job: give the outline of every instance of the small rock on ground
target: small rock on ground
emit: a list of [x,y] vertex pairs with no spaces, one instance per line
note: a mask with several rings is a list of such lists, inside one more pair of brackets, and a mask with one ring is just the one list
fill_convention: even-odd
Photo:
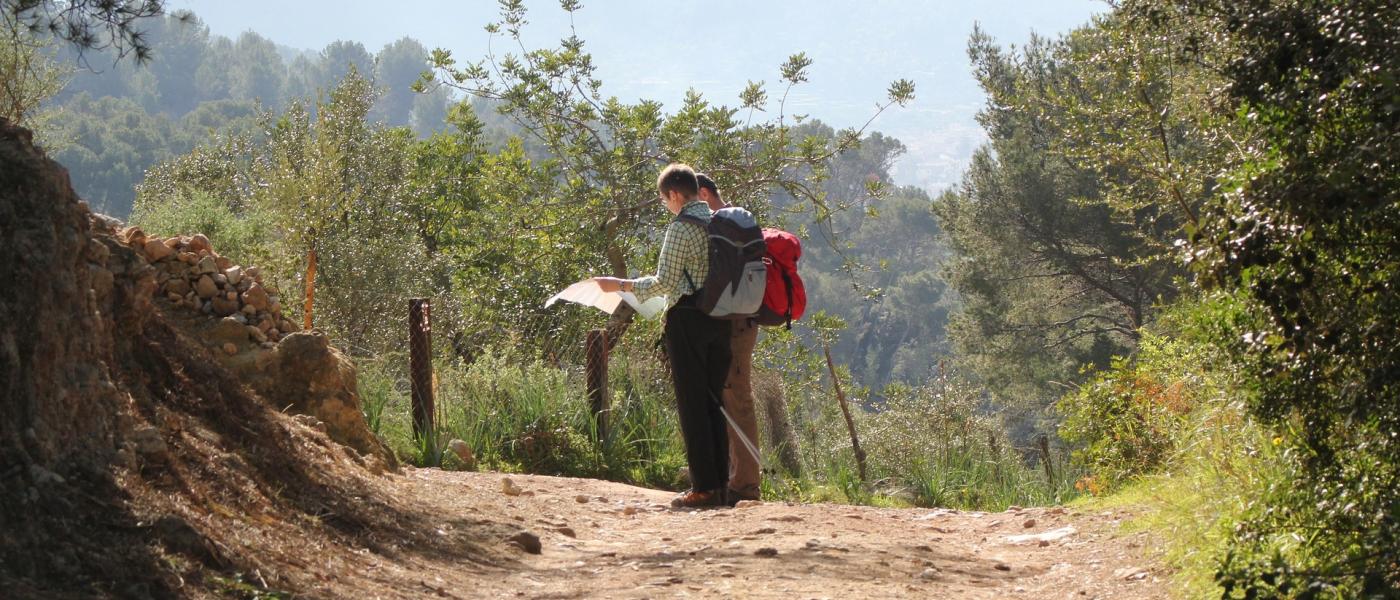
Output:
[[523,530],[507,538],[507,541],[515,544],[528,553],[533,554],[540,554],[542,551],[542,545],[539,536],[529,531]]

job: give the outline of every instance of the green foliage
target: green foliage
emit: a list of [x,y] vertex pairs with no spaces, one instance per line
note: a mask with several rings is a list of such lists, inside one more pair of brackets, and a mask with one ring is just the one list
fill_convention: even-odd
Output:
[[861,430],[869,433],[862,439],[871,457],[872,470],[893,484],[907,489],[915,505],[1000,510],[1012,505],[1048,505],[1064,503],[1077,495],[1072,485],[1076,472],[1063,454],[1046,446],[1048,454],[1030,446],[1016,447],[997,417],[982,410],[982,390],[957,374],[945,373],[916,387],[896,383],[883,391],[884,402],[875,412],[861,415]]
[[[420,82],[423,88],[445,84],[490,102],[548,154],[537,166],[551,175],[543,194],[514,197],[508,208],[514,214],[542,215],[529,224],[554,241],[552,252],[606,257],[606,273],[622,278],[645,270],[655,254],[652,244],[643,244],[669,216],[655,209],[655,173],[665,162],[687,162],[701,167],[719,182],[728,200],[745,207],[763,219],[769,215],[769,193],[777,187],[790,193],[822,221],[833,212],[818,184],[827,174],[827,160],[860,142],[861,131],[843,131],[830,138],[796,137],[784,107],[788,91],[806,80],[810,59],[798,53],[779,68],[784,89],[775,117],[755,123],[754,112],[765,110],[763,83],[752,84],[743,97],[748,115],[741,121],[739,108],[713,104],[692,90],[672,114],[665,113],[659,103],[645,99],[631,104],[603,94],[603,86],[583,40],[572,34],[555,48],[528,49],[520,37],[527,20],[523,1],[502,2],[500,19],[486,28],[495,41],[501,39],[518,52],[490,53],[481,61],[460,65],[448,50],[436,49],[430,54],[435,73]],[[912,100],[912,85],[902,81],[875,113]],[[611,319],[611,331],[620,336],[633,316],[625,309]],[[566,12],[579,9],[576,3],[565,3]]]
[[861,485],[849,435],[830,383],[820,341],[839,343],[846,325],[838,318],[818,311],[809,323],[818,339],[815,350],[791,332],[764,330],[755,359],[756,369],[781,374],[793,423],[798,433],[805,480],[774,474],[764,494],[813,501],[830,501],[885,505],[939,506],[981,510],[1000,510],[1012,505],[1044,505],[1067,501],[1077,495],[1073,484],[1079,472],[1062,449],[1047,446],[1048,454],[1036,446],[1018,447],[997,416],[986,411],[984,390],[961,375],[944,372],[912,383],[894,382],[877,392],[856,384],[847,368],[836,367],[852,406],[853,417],[867,460],[871,485]]
[[[421,75],[428,67],[428,51],[416,40],[406,37],[385,46],[377,55],[374,74],[376,82],[384,87],[384,92],[376,106],[376,117],[393,126],[408,126],[413,116],[416,96],[413,87]],[[433,96],[420,96],[425,99],[433,99]]]
[[[373,410],[380,433],[397,453],[420,465],[486,469],[603,478],[666,489],[677,489],[679,468],[685,464],[684,451],[670,395],[669,380],[654,362],[627,360],[621,355],[610,373],[609,387],[613,392],[609,434],[600,438],[584,390],[583,373],[577,369],[562,369],[523,356],[519,352],[486,349],[469,366],[451,360],[437,364],[437,399],[438,429],[418,443],[413,440],[406,380],[392,366],[406,361],[361,360],[360,392],[373,401],[365,403],[367,418]],[[464,440],[472,450],[475,463],[463,464],[443,449],[452,439]],[[641,352],[639,348],[623,347],[621,353]]]
[[215,203],[238,220],[263,224],[262,246],[247,252],[279,291],[301,296],[301,276],[311,249],[318,253],[318,271],[315,322],[355,353],[383,352],[402,347],[406,335],[399,319],[385,319],[385,315],[402,314],[408,298],[421,296],[443,298],[435,314],[450,323],[454,314],[446,258],[428,250],[429,240],[422,226],[432,199],[414,182],[418,143],[407,131],[369,124],[365,119],[376,97],[371,84],[351,70],[340,86],[312,110],[296,102],[282,115],[262,114],[262,133],[232,133],[152,170],[139,190],[138,216],[159,215],[192,198]]
[[[1152,320],[1155,301],[1175,295],[1172,278],[1179,270],[1164,251],[1182,213],[1161,210],[1170,182],[1145,185],[1140,156],[1163,156],[1195,141],[1175,132],[1156,149],[1154,133],[1173,126],[1176,116],[1158,105],[1184,103],[1177,86],[1189,89],[1173,71],[1137,69],[1155,50],[1147,43],[1124,48],[1124,39],[1139,41],[1110,17],[1055,40],[1036,38],[1018,52],[1006,52],[978,30],[968,46],[975,72],[990,101],[979,117],[991,140],[975,154],[960,190],[947,191],[933,202],[948,243],[960,258],[949,263],[948,281],[958,293],[963,309],[949,329],[960,360],[983,380],[999,401],[1020,407],[1020,427],[1042,429],[1040,412],[1064,391],[1062,386],[1083,381],[1081,366],[1108,367],[1110,356],[1129,353],[1138,343],[1138,329]],[[1183,165],[1152,163],[1159,169],[1190,171]],[[1153,107],[1121,103],[1140,97],[1149,99]]]
[[131,53],[139,64],[150,59],[151,47],[138,23],[164,13],[165,0],[138,0],[117,2],[106,0],[11,0],[0,6],[7,29],[17,31],[22,28],[51,35],[80,51],[113,49],[119,58]]
[[[446,113],[453,100],[445,91],[415,96],[409,88],[426,67],[426,49],[407,37],[382,51],[380,62],[357,42],[333,41],[318,55],[300,55],[285,63],[281,47],[251,31],[232,39],[210,34],[208,27],[190,12],[174,15],[141,20],[138,35],[150,62],[121,61],[99,71],[79,70],[43,113],[64,118],[45,117],[50,123],[32,122],[30,126],[40,126],[50,150],[66,150],[56,157],[70,170],[78,193],[101,210],[124,219],[133,208],[135,187],[149,167],[189,151],[211,133],[244,132],[254,124],[253,115],[264,109],[279,112],[296,103],[306,108],[325,98],[352,71],[366,77],[375,74],[378,104],[393,101],[406,107],[393,110],[393,124],[410,124],[421,137],[447,128]],[[33,38],[36,44],[49,43],[34,60],[7,63],[32,73],[9,88],[13,98],[43,100],[39,90],[61,87],[67,70],[50,66],[97,63],[101,58],[81,55],[82,49],[56,43],[48,36]],[[51,50],[57,54],[50,64],[40,58]],[[373,115],[388,115],[387,107],[377,105]]]
[[[1182,362],[1201,358],[1172,340],[1149,337],[1143,339],[1133,359],[1115,358],[1110,368],[1083,385],[1074,393],[1061,400],[1057,408],[1067,415],[1059,432],[1069,443],[1084,445],[1074,456],[1094,472],[1094,490],[1106,490],[1134,476],[1153,472],[1162,466],[1173,449],[1173,434],[1196,403],[1187,381],[1164,375],[1177,375],[1161,372],[1162,367],[1196,363]],[[1164,359],[1168,365],[1159,364]]]
[[274,43],[251,31],[246,31],[239,36],[232,48],[228,70],[217,75],[227,78],[227,88],[232,99],[256,101],[273,106],[279,105],[283,98],[283,86],[286,73],[282,59]]
[[186,196],[170,198],[158,203],[145,204],[133,216],[130,222],[143,228],[148,234],[164,236],[188,235],[193,232],[203,233],[221,254],[241,263],[251,265],[264,264],[271,258],[266,253],[271,246],[275,226],[268,214],[256,212],[237,213],[226,204],[213,196],[202,192],[195,192]]
[[1111,366],[1057,402],[1057,410],[1064,418],[1058,433],[1076,447],[1073,458],[1090,471],[1090,476],[1079,483],[1079,488],[1100,495],[1143,475],[1154,474],[1170,466],[1187,443],[1185,439],[1201,410],[1209,411],[1238,400],[1240,381],[1234,374],[1236,367],[1214,342],[1216,333],[1243,318],[1240,299],[1216,294],[1207,299],[1182,300],[1169,307],[1155,327],[1146,330],[1134,355],[1114,359]]
[[[1180,10],[1204,22],[1199,38],[1225,35],[1235,52],[1222,63],[1232,115],[1263,140],[1245,149],[1245,162],[1228,174],[1227,193],[1209,208],[1190,244],[1192,260],[1206,283],[1244,294],[1255,319],[1222,342],[1245,368],[1251,412],[1284,434],[1293,475],[1277,483],[1237,532],[1234,546],[1219,575],[1228,594],[1310,598],[1332,596],[1379,597],[1400,594],[1400,574],[1394,559],[1400,552],[1400,452],[1400,336],[1393,322],[1400,309],[1400,245],[1400,138],[1396,137],[1400,72],[1394,59],[1400,43],[1400,15],[1387,2],[1219,2],[1203,0],[1184,3]],[[1124,8],[1153,27],[1174,15],[1175,4],[1137,2]]]
[[84,93],[69,100],[61,108],[66,118],[55,122],[54,136],[64,141],[55,153],[55,158],[69,169],[75,189],[94,207],[112,214],[124,215],[131,212],[135,186],[148,166],[189,151],[208,130],[200,123],[213,123],[219,130],[239,130],[252,126],[253,105],[244,103],[213,106],[178,121],[165,114],[149,114],[133,100],[109,97],[93,98]]
[[[1278,438],[1271,438],[1266,429],[1251,418],[1242,402],[1231,397],[1209,398],[1182,420],[1172,439],[1173,450],[1161,471],[1138,477],[1113,494],[1087,501],[1089,510],[1124,506],[1138,515],[1124,525],[1128,531],[1146,531],[1158,546],[1162,562],[1172,569],[1177,596],[1185,598],[1222,598],[1224,592],[1215,579],[1222,559],[1228,553],[1238,524],[1247,518],[1249,507],[1258,503],[1274,482],[1291,481],[1294,474],[1280,458]],[[1232,376],[1227,371],[1217,375]]]
[[46,47],[42,39],[31,35],[10,17],[0,22],[0,62],[0,117],[35,131],[40,141],[51,152],[61,144],[61,140],[52,139],[53,120],[56,110],[41,106],[62,89],[71,73],[71,69],[55,60],[54,53]]
[[[1053,396],[1049,383],[1082,381],[1088,365],[1105,370],[1060,403],[1067,417],[1063,434],[1077,443],[1097,489],[1166,469],[1174,477],[1223,485],[1240,484],[1247,493],[1201,491],[1187,496],[1217,502],[1206,543],[1213,559],[1190,558],[1195,574],[1208,562],[1218,569],[1215,591],[1228,597],[1387,597],[1400,592],[1399,445],[1397,304],[1400,164],[1397,160],[1397,47],[1400,17],[1386,2],[1136,0],[1055,42],[1039,40],[1010,56],[974,34],[972,58],[991,102],[982,115],[992,150],[977,155],[961,191],[940,197],[935,206],[954,249],[964,257],[949,273],[966,309],[953,328],[956,344],[998,395]],[[1173,244],[1187,257],[1207,298],[1176,307],[1193,326],[1153,328],[1158,307],[1174,296]],[[1256,469],[1257,477],[1205,477],[1209,469]],[[1220,462],[1203,459],[1202,447],[1220,451]],[[1227,425],[1242,435],[1226,449]],[[1266,453],[1257,442],[1270,429]]]
[[[905,149],[898,141],[873,132],[858,145],[831,158],[828,175],[820,184],[830,203],[840,209],[821,221],[811,214],[787,212],[797,201],[783,191],[772,198],[776,216],[788,229],[806,236],[801,268],[810,305],[850,323],[851,335],[832,342],[833,359],[850,367],[856,380],[878,390],[893,381],[920,382],[932,375],[938,362],[948,357],[945,327],[953,301],[939,270],[948,253],[940,242],[941,231],[926,193],[916,188],[885,186],[890,165]],[[837,133],[818,121],[796,127],[804,136],[831,137]]]

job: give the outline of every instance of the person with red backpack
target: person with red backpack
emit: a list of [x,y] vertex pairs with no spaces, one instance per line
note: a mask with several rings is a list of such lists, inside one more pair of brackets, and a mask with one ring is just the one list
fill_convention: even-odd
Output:
[[714,290],[703,290],[710,277],[711,244],[708,226],[714,215],[706,203],[698,199],[698,184],[692,167],[677,163],[668,166],[658,175],[657,189],[666,208],[677,216],[664,231],[656,275],[635,279],[593,278],[604,292],[632,291],[641,302],[663,294],[674,303],[665,314],[664,338],[677,400],[678,416],[685,444],[692,488],[671,501],[675,508],[715,507],[727,504],[729,461],[728,435],[720,404],[731,359],[731,320],[712,317],[716,303],[725,307],[735,300],[723,293],[724,285],[713,285]]
[[[742,500],[759,500],[761,473],[760,461],[753,450],[757,448],[758,430],[751,379],[752,373],[752,357],[758,334],[757,324],[752,316],[733,321],[730,340],[731,360],[722,397],[723,405],[731,421],[727,430],[729,434],[729,474],[727,501],[731,506]],[[697,173],[699,196],[714,213],[730,206],[722,198],[716,183],[705,173]]]
[[[759,500],[761,480],[761,462],[758,455],[758,430],[752,386],[752,356],[756,343],[759,325],[785,325],[790,329],[792,320],[800,317],[805,306],[805,291],[795,269],[801,250],[799,240],[790,233],[772,228],[762,228],[761,233],[764,269],[763,300],[756,313],[733,320],[730,345],[732,356],[722,399],[729,422],[729,461],[730,467],[727,500],[731,506],[742,500]],[[704,173],[696,173],[700,197],[717,216],[735,208],[724,200],[714,180]]]

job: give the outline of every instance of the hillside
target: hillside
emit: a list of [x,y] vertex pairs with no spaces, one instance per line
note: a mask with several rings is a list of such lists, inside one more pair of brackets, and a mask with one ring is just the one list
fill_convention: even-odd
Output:
[[0,267],[5,285],[0,299],[0,495],[0,587],[11,597],[210,597],[251,585],[279,589],[312,589],[331,565],[359,558],[364,551],[406,563],[423,554],[454,558],[461,564],[505,562],[498,540],[514,526],[488,519],[459,526],[452,535],[439,535],[435,508],[395,491],[393,476],[317,431],[315,419],[298,422],[252,392],[154,301],[156,273],[143,256],[119,241],[110,220],[92,213],[73,194],[65,171],[33,148],[28,131],[0,123],[0,175],[6,191],[0,202],[0,239],[17,255]]

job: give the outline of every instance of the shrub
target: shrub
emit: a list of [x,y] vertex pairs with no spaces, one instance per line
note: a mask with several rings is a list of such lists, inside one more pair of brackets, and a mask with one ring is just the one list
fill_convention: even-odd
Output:
[[1138,354],[1131,358],[1114,358],[1111,367],[1062,399],[1056,406],[1065,419],[1060,429],[1061,437],[1078,446],[1073,457],[1092,472],[1092,478],[1081,481],[1080,488],[1093,493],[1101,493],[1135,476],[1156,471],[1169,459],[1184,418],[1197,404],[1196,392],[1201,373],[1181,372],[1177,367],[1199,361],[1202,348],[1156,336],[1144,336]]
[[200,191],[191,191],[157,202],[143,202],[137,204],[131,218],[132,223],[139,226],[149,234],[165,236],[204,234],[219,253],[245,265],[261,265],[273,249],[273,234],[272,219],[263,213],[247,210],[236,212],[219,199]]
[[1138,351],[1131,357],[1115,357],[1110,368],[1100,373],[1055,405],[1064,418],[1059,435],[1076,446],[1073,454],[1076,461],[1090,471],[1089,477],[1079,483],[1081,488],[1095,494],[1106,492],[1136,477],[1156,472],[1169,464],[1183,446],[1193,412],[1204,406],[1218,406],[1239,400],[1239,380],[1226,354],[1210,341],[1241,316],[1239,299],[1222,294],[1204,298],[1183,300],[1163,309],[1162,316],[1151,330],[1144,330]]
[[583,369],[566,363],[558,366],[488,347],[475,354],[474,361],[466,365],[456,359],[440,361],[435,365],[437,428],[426,440],[413,440],[407,379],[402,370],[408,361],[402,357],[392,362],[367,357],[358,361],[362,371],[360,390],[368,417],[378,411],[378,431],[401,457],[419,466],[438,466],[451,457],[442,450],[454,437],[470,445],[477,463],[473,465],[452,465],[505,471],[602,478],[662,488],[677,488],[679,467],[684,465],[684,452],[665,374],[655,362],[630,359],[638,344],[623,343],[615,352],[609,385],[612,394],[609,432],[600,438],[585,390]]

